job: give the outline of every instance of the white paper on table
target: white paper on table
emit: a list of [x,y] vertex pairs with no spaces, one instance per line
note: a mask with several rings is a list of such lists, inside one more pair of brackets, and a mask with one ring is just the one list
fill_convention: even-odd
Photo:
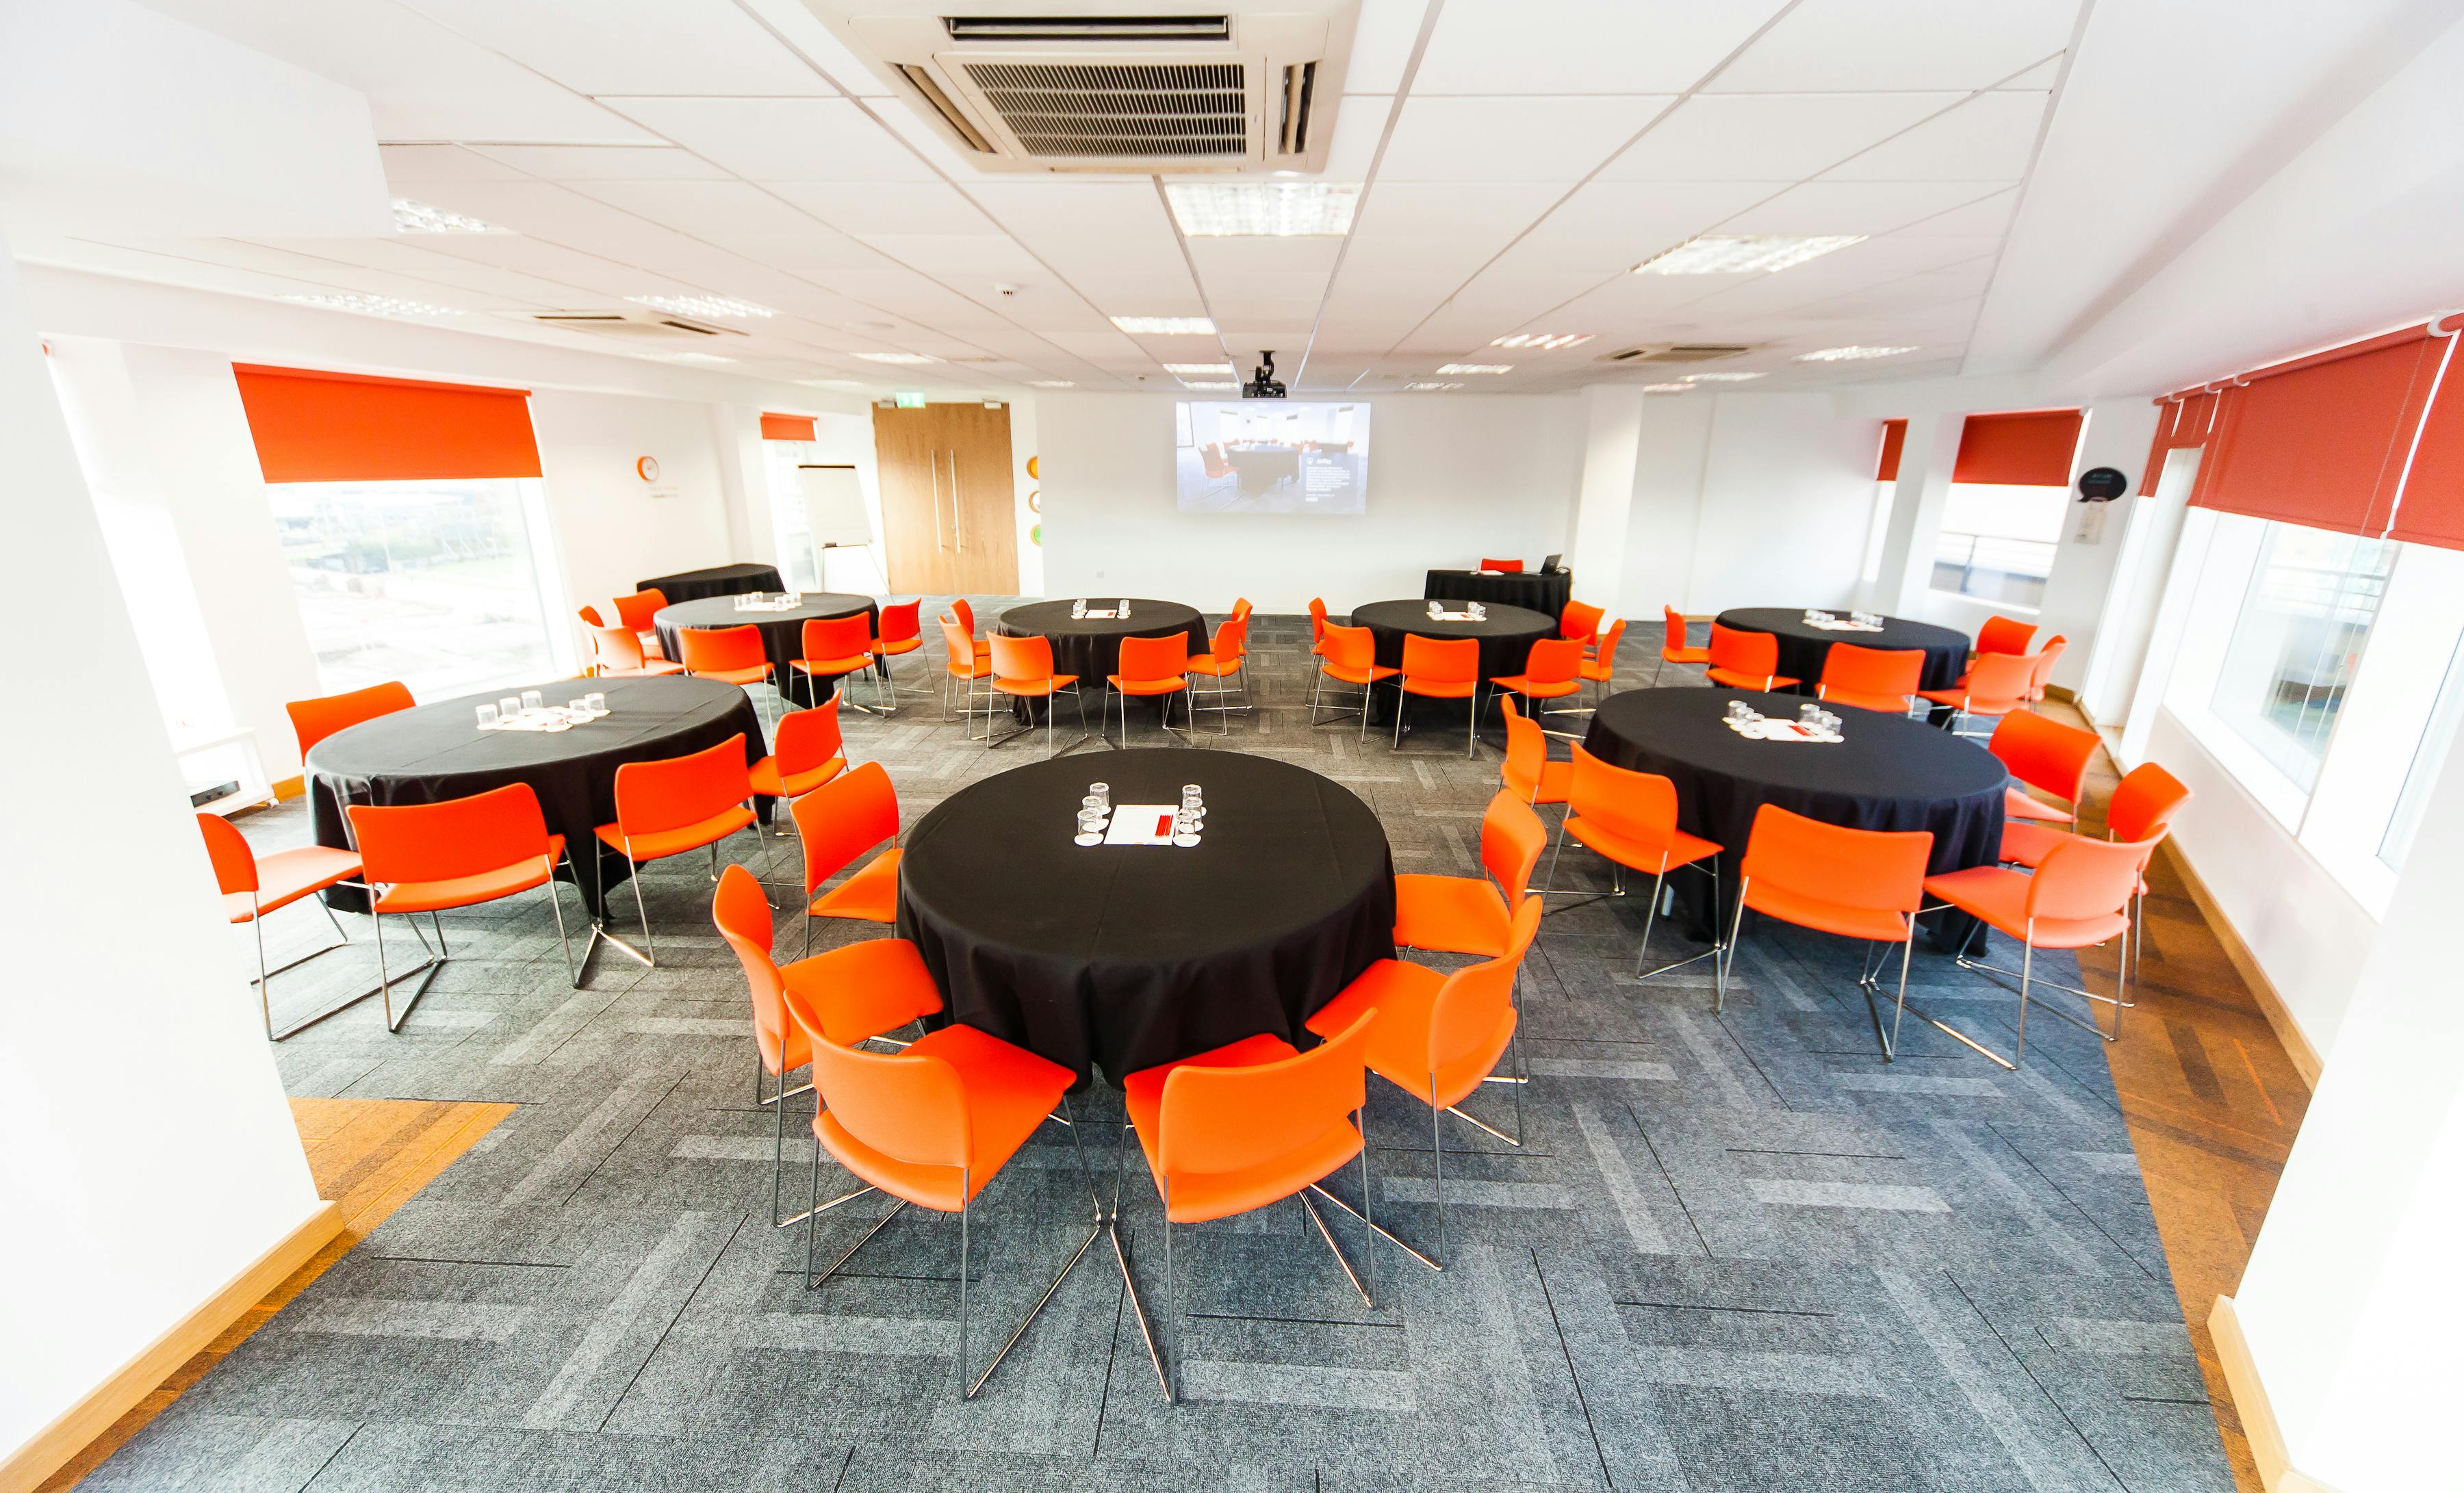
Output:
[[1116,609],[1090,609],[1081,614],[1085,619],[1111,620],[1117,618],[1119,614]]
[[1470,611],[1460,611],[1452,612],[1441,611],[1432,615],[1432,621],[1458,622],[1465,622],[1479,620]]
[[1107,845],[1157,845],[1170,844],[1177,812],[1177,806],[1170,804],[1139,804],[1124,803],[1113,807],[1104,841]]

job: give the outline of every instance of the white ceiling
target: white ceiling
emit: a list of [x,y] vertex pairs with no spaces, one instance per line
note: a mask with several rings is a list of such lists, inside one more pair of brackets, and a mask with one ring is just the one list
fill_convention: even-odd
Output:
[[[1955,370],[1965,359],[2081,19],[2081,0],[1363,0],[1326,178],[1365,184],[1356,227],[1346,240],[1182,240],[1154,179],[982,175],[793,0],[147,0],[161,11],[364,92],[395,191],[509,230],[498,234],[249,243],[231,240],[55,243],[39,255],[92,270],[259,296],[359,291],[446,306],[466,329],[611,349],[517,319],[530,311],[607,307],[631,295],[718,295],[776,308],[723,349],[747,374],[925,388],[994,388],[1057,379],[1094,388],[1176,386],[1163,362],[1251,361],[1267,346],[1297,388],[1394,388],[1451,361],[1512,362],[1512,374],[1465,380],[1478,391],[1546,391],[1657,374],[1598,360],[1643,341],[1722,341],[1755,349],[1720,368],[1766,373],[1758,387],[1809,387]],[[1864,234],[1867,241],[1777,275],[1634,276],[1635,264],[1704,232]],[[1112,315],[1212,316],[1221,339],[1123,336]],[[1876,362],[1798,363],[1795,354],[1847,343],[1916,344],[1918,351]],[[1594,333],[1592,343],[1553,352],[1492,352],[1491,339],[1528,330]],[[944,363],[887,370],[865,352],[924,353]]]

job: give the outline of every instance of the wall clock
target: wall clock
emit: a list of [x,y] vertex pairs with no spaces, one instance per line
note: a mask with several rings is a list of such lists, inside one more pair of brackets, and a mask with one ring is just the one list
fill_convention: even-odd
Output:
[[644,482],[656,482],[660,473],[660,466],[656,458],[647,455],[638,458],[634,467],[638,475]]

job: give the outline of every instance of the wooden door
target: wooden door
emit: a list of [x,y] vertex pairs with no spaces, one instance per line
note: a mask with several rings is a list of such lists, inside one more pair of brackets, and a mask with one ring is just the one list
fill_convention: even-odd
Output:
[[883,506],[888,581],[892,591],[933,594],[1013,594],[1017,586],[1015,508],[1007,406],[989,408],[979,403],[950,403],[905,409],[875,407],[876,457]]

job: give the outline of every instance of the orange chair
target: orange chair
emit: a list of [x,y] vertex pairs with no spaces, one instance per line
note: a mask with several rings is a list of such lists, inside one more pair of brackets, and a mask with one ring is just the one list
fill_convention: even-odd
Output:
[[1988,749],[2019,782],[2044,791],[2067,801],[2067,810],[2055,808],[2016,787],[2006,789],[2006,830],[2013,820],[2076,824],[2088,773],[2101,742],[2097,734],[2018,710],[2001,717],[1988,742]]
[[[275,911],[340,884],[353,882],[362,872],[361,857],[349,851],[315,845],[286,849],[257,859],[244,836],[222,816],[199,811],[196,818],[223,899],[228,921],[232,925],[253,924],[259,973],[256,979],[268,1039],[276,1042],[343,1007],[338,1006],[276,1034],[272,1026],[268,984],[271,973],[282,973],[348,945],[347,934],[320,897],[318,902],[341,940],[268,971],[262,919]],[[374,991],[352,998],[352,1004]]]
[[[2014,1054],[2007,1060],[1974,1039],[1920,1011],[1919,1015],[2008,1069],[2024,1062],[2027,1011],[2033,1002],[2111,1043],[2118,1041],[2126,987],[2115,997],[2099,996],[2080,988],[2034,980],[2033,955],[2038,949],[2072,950],[2101,944],[2127,933],[2130,905],[2157,841],[2098,841],[2073,836],[2052,848],[2033,873],[1984,866],[1925,878],[1925,891],[2023,944],[2022,967],[2014,973],[1960,955],[1959,967],[1991,977],[2007,986],[2015,977],[2019,1005]],[[2116,1029],[2107,1034],[2094,1019],[2083,1021],[2032,994],[2038,982],[2116,1007]],[[2123,978],[2126,983],[2129,962],[2123,961]]]
[[1778,658],[1777,638],[1770,633],[1730,629],[1715,622],[1711,626],[1706,675],[1712,681],[1741,690],[1768,692],[1797,684],[1797,678],[1776,674]]
[[[895,698],[899,689],[891,671],[889,659],[921,649],[920,616],[921,598],[879,608],[878,634],[871,643],[879,677],[887,682],[891,701],[884,714],[894,714]],[[916,692],[929,692],[929,687],[918,686]],[[972,611],[968,615],[972,632]]]
[[[1251,1212],[1297,1197],[1365,1305],[1375,1307],[1375,1253],[1364,1284],[1309,1196],[1312,1191],[1352,1214],[1323,1184],[1357,1159],[1364,1197],[1360,1217],[1375,1217],[1370,1159],[1362,1130],[1366,1060],[1375,1010],[1364,1008],[1305,1054],[1272,1034],[1260,1034],[1193,1057],[1130,1073],[1123,1082],[1127,1127],[1133,1129],[1163,1206],[1166,1286],[1162,1307],[1167,1323],[1178,1319],[1175,1225],[1203,1222]],[[1131,1294],[1168,1401],[1177,1397],[1173,1379],[1133,1288]]]
[[[1224,731],[1228,734],[1228,714],[1234,711],[1249,711],[1246,664],[1247,613],[1241,609],[1248,604],[1244,602],[1237,604],[1235,612],[1214,629],[1209,651],[1189,656],[1186,663],[1189,673],[1214,679],[1215,685],[1211,692],[1217,702],[1210,707],[1222,715]],[[1239,675],[1242,704],[1235,706],[1228,703],[1228,692],[1223,687],[1223,680],[1235,674]]]
[[678,630],[683,668],[688,674],[745,687],[773,681],[775,670],[766,654],[761,629],[749,624],[723,627],[686,627]]
[[[990,637],[991,690],[1018,701],[1044,700],[1047,730],[1047,759],[1067,749],[1057,749],[1057,695],[1065,690],[1077,701],[1082,735],[1071,743],[1071,749],[1092,738],[1086,729],[1083,697],[1077,674],[1056,674],[1049,639],[1041,635],[1022,637],[996,634]],[[1004,736],[993,736],[988,723],[986,746],[990,750],[1032,732],[1031,713],[1025,725]]]
[[1921,688],[1926,655],[1924,649],[1886,650],[1836,642],[1827,652],[1816,692],[1819,699],[1881,713],[1906,715],[1913,705],[1911,698]]
[[2044,700],[2055,666],[2067,646],[2066,635],[2056,634],[2033,657],[2036,665],[2030,684],[2029,700],[2032,708]]
[[1587,655],[1596,642],[1600,624],[1604,616],[1604,609],[1571,599],[1561,614],[1559,637],[1579,642]]
[[1885,1062],[1895,1058],[1899,1030],[1897,1016],[1886,1036],[1874,1002],[1880,974],[1871,955],[1875,945],[1897,942],[1903,947],[1899,1003],[1903,1011],[1916,915],[1921,911],[1933,839],[1930,831],[1867,831],[1830,825],[1766,803],[1757,810],[1742,863],[1738,899],[1715,988],[1715,1012],[1723,1008],[1739,944],[1743,915],[1748,909],[1802,928],[1867,942],[1867,955],[1859,978]]
[[1999,615],[1990,616],[1980,627],[1970,658],[1988,653],[2025,654],[2035,630],[2035,626]]
[[1504,788],[1530,805],[1566,803],[1571,783],[1572,762],[1551,759],[1546,738],[1552,734],[1573,740],[1570,733],[1546,733],[1537,722],[1522,714],[1510,694],[1501,702],[1507,729],[1507,749],[1500,775]]
[[318,742],[350,726],[392,713],[413,708],[415,702],[407,685],[390,681],[343,693],[286,703],[285,709],[293,725],[302,759]]
[[583,605],[577,609],[577,615],[586,627],[594,629],[607,626],[599,610],[595,606]]
[[[804,861],[805,951],[809,954],[811,917],[839,917],[889,924],[896,921],[900,817],[894,787],[879,762],[867,762],[794,801],[790,810],[801,840]],[[821,885],[885,842],[891,845],[828,893],[816,895]]]
[[[871,670],[875,662],[873,630],[869,620],[861,612],[843,617],[806,620],[801,628],[800,657],[790,660],[790,670],[803,679],[808,705],[815,698],[815,676],[827,676],[838,680]],[[882,676],[876,671],[873,680],[876,702],[882,702]],[[833,698],[845,692],[843,682],[835,690]]]
[[1253,605],[1249,600],[1243,597],[1236,599],[1230,616],[1234,620],[1245,623],[1252,613]]
[[1524,569],[1524,563],[1520,559],[1510,560],[1485,558],[1480,560],[1479,569],[1507,573],[1521,573]]
[[664,676],[683,672],[684,666],[680,663],[645,655],[638,634],[622,627],[596,627],[592,633],[595,676],[606,678]]
[[1565,637],[1535,641],[1530,647],[1523,671],[1516,674],[1493,677],[1488,681],[1490,701],[1497,699],[1501,692],[1525,697],[1536,716],[1546,716],[1545,700],[1565,698],[1582,692],[1583,640]]
[[648,656],[653,658],[664,657],[653,623],[654,615],[669,604],[663,592],[654,587],[626,596],[612,598],[612,605],[618,615],[619,625],[636,632]]
[[1339,714],[1356,710],[1361,718],[1359,739],[1364,741],[1375,684],[1395,677],[1398,670],[1375,662],[1375,636],[1369,627],[1326,624],[1314,651],[1321,659],[1310,708],[1310,726],[1319,724],[1325,682],[1330,679],[1360,689],[1358,707],[1333,707]]
[[1442,640],[1407,632],[1397,678],[1396,722],[1390,747],[1398,749],[1404,711],[1404,695],[1444,699],[1463,698],[1469,705],[1466,757],[1476,757],[1478,714],[1476,696],[1480,681],[1479,641],[1475,638]]
[[2000,718],[2025,710],[2035,665],[2030,656],[2005,653],[1984,653],[1977,656],[1969,671],[1959,682],[1947,689],[1918,692],[1921,698],[1954,710],[1953,730],[1960,715]]
[[[2176,778],[2157,763],[2144,762],[2123,778],[2108,801],[2105,815],[2108,839],[2161,844],[2169,834],[2170,823],[2192,792]],[[2033,868],[2041,866],[2045,855],[2073,835],[2042,823],[2006,821],[2000,853],[2002,861]],[[2134,982],[2145,940],[2144,899],[2148,889],[2144,874],[2135,889],[2125,948],[2131,978],[2122,990],[2126,999]]]
[[[566,849],[563,836],[549,833],[536,793],[527,783],[517,782],[476,795],[427,804],[347,805],[345,811],[362,861],[363,881],[374,893],[370,906],[380,967],[381,986],[388,1031],[398,1030],[450,955],[438,913],[495,901],[544,887],[554,914],[572,986],[580,989],[580,969],[573,960],[555,884],[555,871]],[[423,976],[398,1017],[393,1011],[383,934],[385,914],[410,916],[413,932],[427,948],[415,917],[428,912],[437,941],[423,963],[405,972]]]
[[1707,665],[1711,660],[1710,649],[1688,647],[1688,625],[1684,617],[1674,608],[1663,606],[1665,640],[1660,655],[1661,663],[1655,670],[1654,686],[1659,684],[1661,671],[1669,663],[1683,665]]
[[[1505,949],[1499,955],[1444,975],[1417,963],[1379,959],[1305,1022],[1309,1030],[1323,1037],[1354,1031],[1368,1021],[1367,1067],[1431,1109],[1437,1256],[1425,1255],[1357,1213],[1355,1218],[1432,1269],[1441,1270],[1447,1242],[1442,1182],[1442,1117],[1448,1112],[1519,1150],[1523,1143],[1522,1088],[1529,1079],[1515,1037],[1519,1023],[1514,999],[1520,966],[1539,930],[1542,899],[1529,895],[1516,908]],[[1486,1082],[1511,1048],[1516,1059],[1516,1074],[1509,1082],[1515,1100],[1515,1134],[1508,1135],[1459,1108]]]
[[963,681],[965,691],[961,716],[967,723],[969,739],[974,739],[973,719],[979,680],[989,682],[992,676],[989,644],[969,638],[960,620],[948,612],[936,619],[942,632],[945,655],[945,669],[942,687],[942,719],[947,722],[951,680]]
[[710,748],[677,757],[623,763],[614,777],[615,822],[595,826],[596,837],[626,859],[649,952],[637,950],[595,923],[593,944],[602,939],[655,968],[655,937],[649,920],[640,873],[643,864],[707,847],[714,880],[719,869],[717,845],[729,836],[758,824],[743,736],[738,734]]
[[[842,695],[836,692],[819,706],[792,712],[781,717],[774,734],[774,752],[757,760],[748,771],[754,795],[783,802],[803,797],[838,776],[846,767],[845,748],[838,714]],[[782,827],[774,832],[782,837],[793,832]]]
[[1322,598],[1312,598],[1309,604],[1312,634],[1312,653],[1323,653],[1325,633],[1330,624],[1328,608]]
[[1503,789],[1491,799],[1483,816],[1480,854],[1485,876],[1469,877],[1437,874],[1399,874],[1394,877],[1397,914],[1394,940],[1401,948],[1494,957],[1504,955],[1510,937],[1514,910],[1523,901],[1549,838],[1546,826],[1528,803]]
[[1561,819],[1547,885],[1553,891],[1556,864],[1569,838],[1607,859],[1612,865],[1612,895],[1624,896],[1623,868],[1633,868],[1655,876],[1636,968],[1637,982],[1720,954],[1715,922],[1713,946],[1707,952],[1647,972],[1643,967],[1656,917],[1663,900],[1668,872],[1693,866],[1711,877],[1713,908],[1719,907],[1718,857],[1724,846],[1679,829],[1675,784],[1666,777],[1617,767],[1577,744],[1573,751],[1567,814]]
[[1580,667],[1579,675],[1586,683],[1597,687],[1594,694],[1595,701],[1610,692],[1614,678],[1615,657],[1626,630],[1626,620],[1619,619],[1613,622],[1596,642],[1592,656],[1586,658]]
[[[786,1099],[811,1090],[811,1084],[788,1089],[787,1074],[810,1063],[810,1038],[788,1012],[788,993],[793,991],[820,1014],[822,1037],[840,1045],[856,1045],[941,1012],[940,996],[913,945],[899,939],[869,939],[779,967],[771,954],[775,930],[771,908],[758,881],[741,866],[729,866],[722,874],[713,904],[714,922],[742,965],[751,998],[757,1055],[755,1094],[758,1106],[775,1109],[773,1227],[785,1227],[810,1216],[781,1217]],[[765,1072],[776,1081],[777,1092],[764,1098],[762,1081]]]
[[1113,698],[1121,704],[1121,746],[1128,745],[1127,699],[1133,695],[1161,699],[1161,728],[1169,735],[1169,708],[1172,696],[1180,695],[1194,734],[1194,716],[1186,673],[1188,666],[1187,634],[1178,631],[1160,637],[1131,637],[1121,640],[1118,671],[1106,675]]

